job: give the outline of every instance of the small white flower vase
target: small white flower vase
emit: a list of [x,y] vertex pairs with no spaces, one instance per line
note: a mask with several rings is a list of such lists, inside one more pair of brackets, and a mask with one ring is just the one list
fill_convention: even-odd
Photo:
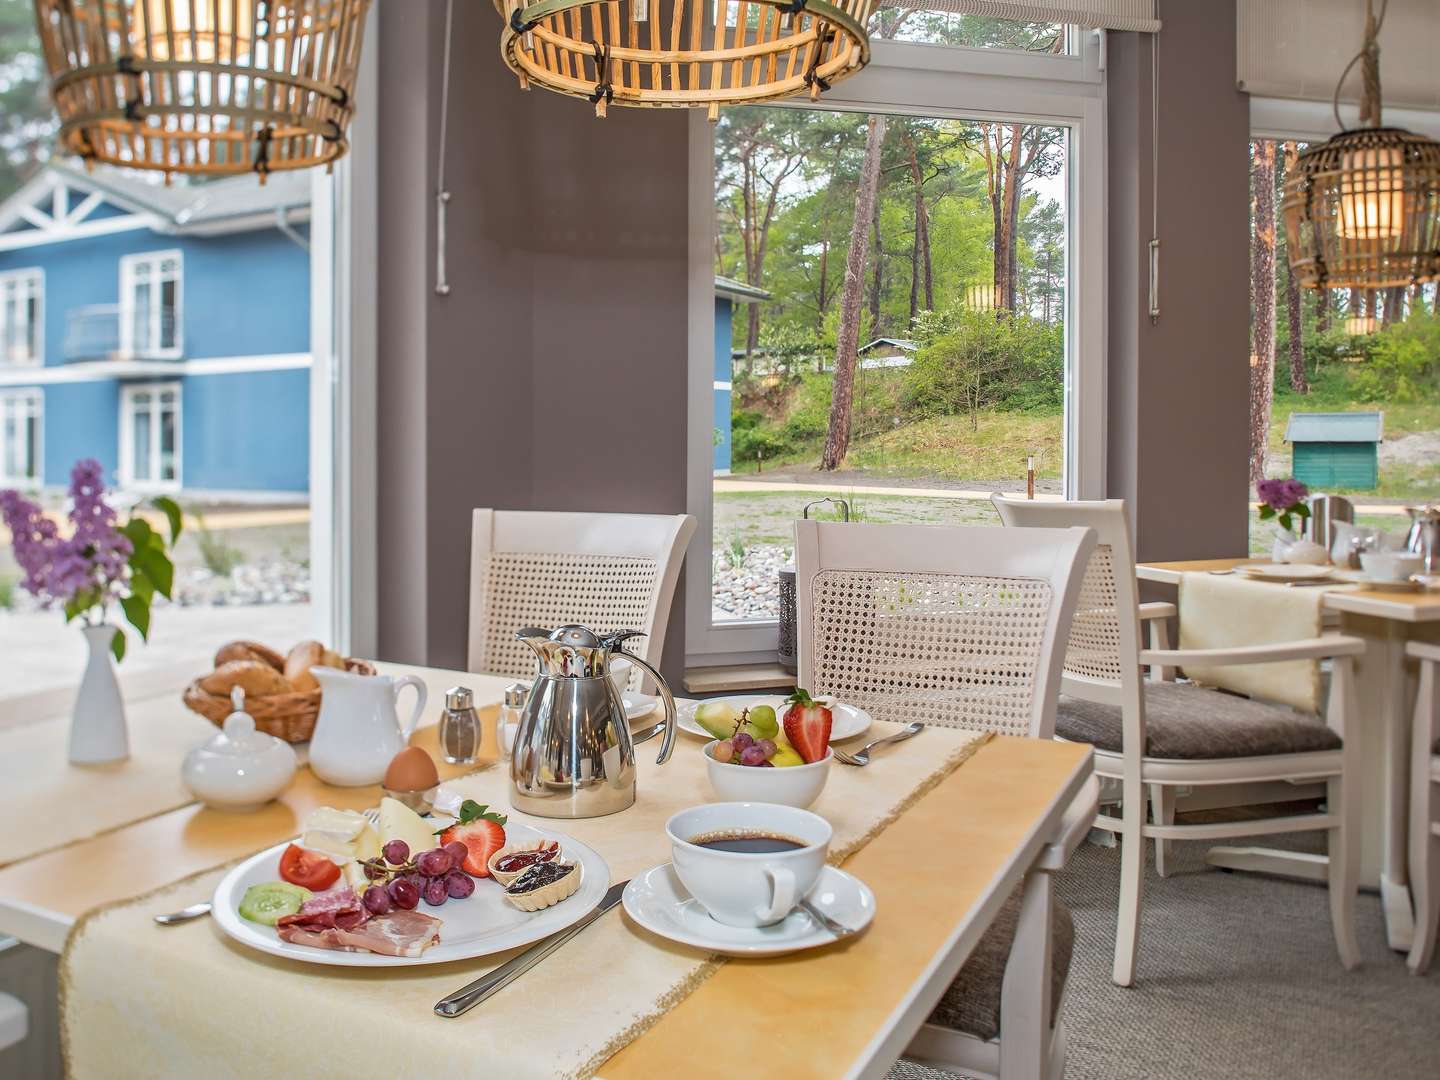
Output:
[[1289,556],[1292,548],[1298,543],[1298,539],[1292,532],[1277,525],[1275,538],[1272,550],[1272,561],[1276,563],[1286,563],[1290,561]]
[[109,624],[82,627],[89,649],[89,656],[78,690],[72,716],[68,756],[72,764],[98,764],[122,761],[128,758],[128,732],[123,701],[111,657],[112,640],[119,629]]

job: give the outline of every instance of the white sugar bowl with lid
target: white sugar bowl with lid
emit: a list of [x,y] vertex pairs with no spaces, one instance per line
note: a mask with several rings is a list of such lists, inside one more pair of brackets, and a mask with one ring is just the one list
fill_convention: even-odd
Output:
[[254,811],[282,794],[290,784],[297,766],[294,750],[284,741],[255,729],[254,718],[244,711],[244,690],[237,686],[232,692],[233,713],[227,717],[222,731],[188,753],[182,767],[182,780],[187,788],[206,805],[215,809],[238,812]]

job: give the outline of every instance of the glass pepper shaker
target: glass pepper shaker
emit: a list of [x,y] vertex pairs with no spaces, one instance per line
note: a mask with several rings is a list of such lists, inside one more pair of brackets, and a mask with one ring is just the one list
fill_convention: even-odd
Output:
[[447,690],[445,698],[445,709],[439,724],[439,741],[443,757],[449,764],[473,764],[476,760],[481,742],[481,724],[474,707],[472,690],[461,685]]

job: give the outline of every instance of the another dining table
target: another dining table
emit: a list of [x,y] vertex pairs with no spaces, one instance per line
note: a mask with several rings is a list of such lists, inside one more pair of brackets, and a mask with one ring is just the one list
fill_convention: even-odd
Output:
[[[1360,726],[1360,791],[1380,796],[1362,798],[1361,885],[1378,889],[1382,899],[1389,946],[1396,951],[1408,951],[1413,940],[1414,920],[1407,865],[1410,735],[1416,687],[1413,664],[1406,664],[1405,647],[1409,640],[1440,642],[1440,592],[1379,590],[1362,582],[1340,583],[1323,593],[1322,610],[1336,618],[1342,633],[1365,640],[1368,651],[1357,659],[1355,684]],[[1267,560],[1235,557],[1227,558],[1137,564],[1137,575],[1142,581],[1179,586],[1186,574],[1233,573],[1237,567]],[[1323,866],[1293,861],[1287,868],[1272,856],[1260,856],[1237,868],[1288,872],[1311,878],[1323,876]]]
[[[810,953],[732,960],[716,965],[612,1051],[593,1074],[611,1078],[669,1075],[810,1077],[883,1076],[911,1039],[1045,845],[1057,839],[1066,810],[1085,788],[1092,771],[1089,746],[1000,736],[971,749],[967,760],[919,787],[877,833],[865,837],[840,865],[869,885],[876,897],[876,918],[864,933]],[[68,949],[77,930],[102,913],[127,910],[134,936],[174,934],[166,946],[205,945],[203,923],[168,931],[151,925],[145,898],[185,896],[185,882],[201,883],[238,859],[294,837],[308,812],[321,805],[359,810],[377,804],[379,787],[331,788],[303,767],[281,799],[249,814],[222,813],[191,802],[128,821],[107,821],[107,790],[125,776],[123,764],[93,771],[85,782],[96,819],[89,835],[16,858],[0,870],[0,932],[55,953]],[[414,673],[426,682],[432,703],[457,682],[472,687],[477,702],[497,702],[509,680],[471,673],[382,665],[389,674]],[[447,1025],[468,1025],[478,1035],[495,1000],[458,1019],[441,1019],[413,993],[396,997],[393,1008],[415,1012],[402,1018],[421,1046]],[[181,706],[179,688],[130,703],[133,745],[139,761],[149,731],[135,717],[183,725],[195,719]],[[943,740],[921,737],[879,755],[865,770],[913,770],[920,777]],[[619,838],[633,810],[588,823],[587,839],[613,866],[625,856],[605,843],[610,820]],[[534,1009],[533,1030],[510,1033],[544,1053],[555,1002]],[[457,989],[497,961],[494,957],[446,964],[443,981]],[[584,939],[600,930],[598,923],[547,959],[544,965],[589,965]],[[652,937],[617,912],[625,949],[677,948]],[[767,1048],[736,1062],[733,1032],[744,1028],[748,1046]],[[434,708],[413,741],[434,746]],[[641,755],[640,799],[644,801],[654,765]],[[443,1042],[426,1071],[448,1071]],[[258,963],[226,941],[234,965]],[[63,717],[36,721],[63,735]],[[478,1059],[453,1063],[462,1075],[482,1064]],[[341,992],[345,975],[319,985]],[[700,741],[692,739],[675,753],[695,753]],[[523,980],[501,994],[526,995]],[[127,981],[121,976],[111,992],[125,996]],[[137,1076],[146,1071],[129,1065],[120,1072]],[[125,1008],[144,1009],[137,996]],[[562,832],[575,823],[555,821]]]

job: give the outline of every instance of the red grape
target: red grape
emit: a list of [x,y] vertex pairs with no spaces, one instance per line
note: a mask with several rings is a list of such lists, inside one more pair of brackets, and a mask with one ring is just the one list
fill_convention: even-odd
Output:
[[769,739],[761,739],[756,744],[767,760],[775,755],[777,751],[777,747],[775,742]]
[[450,853],[442,848],[438,848],[418,854],[416,861],[416,866],[420,873],[431,878],[443,878],[454,865],[454,861]]
[[714,760],[721,763],[727,763],[731,762],[735,755],[734,745],[728,740],[719,740],[711,750],[711,754]]
[[731,739],[734,749],[738,752],[742,752],[752,746],[755,741],[752,736],[744,732],[737,732]]
[[463,899],[471,895],[475,888],[475,880],[459,869],[451,870],[444,880],[449,896],[455,899]]
[[460,866],[468,855],[468,849],[463,842],[457,840],[453,840],[443,845],[443,849],[451,854],[453,865]]
[[409,846],[404,840],[392,839],[383,846],[382,853],[387,861],[391,864],[397,866],[404,864],[408,860],[410,853]]
[[445,903],[449,895],[446,880],[442,878],[432,878],[426,882],[423,892],[423,896],[427,904],[434,906],[439,906]]
[[412,910],[417,906],[420,899],[420,889],[412,882],[404,878],[399,878],[392,881],[388,887],[390,898],[396,907],[406,910]]
[[763,751],[757,747],[752,745],[745,748],[740,755],[740,761],[742,765],[749,766],[762,766],[766,761]]
[[363,899],[364,906],[372,915],[385,915],[392,911],[394,906],[391,896],[384,885],[373,885],[366,890]]

